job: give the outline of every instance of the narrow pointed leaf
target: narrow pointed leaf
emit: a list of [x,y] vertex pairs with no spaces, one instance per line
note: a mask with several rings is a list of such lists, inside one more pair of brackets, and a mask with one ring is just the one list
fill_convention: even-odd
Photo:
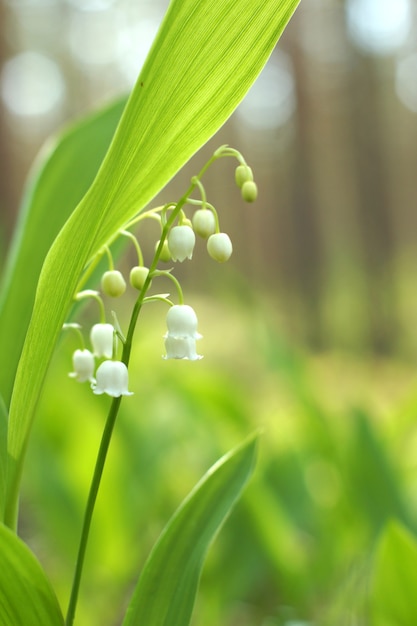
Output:
[[10,410],[9,429],[9,455],[7,524],[14,525],[18,488],[24,454],[37,401],[56,340],[65,318],[82,269],[103,244],[130,218],[147,204],[199,147],[205,143],[227,119],[241,100],[263,67],[299,0],[173,0],[125,110],[108,153],[92,186],[60,233],[48,255],[40,277],[33,313],[18,369]]
[[64,620],[55,595],[46,576],[37,560],[28,548],[16,535],[0,523],[0,626],[63,626]]
[[10,249],[0,291],[0,351],[8,366],[0,368],[0,391],[7,407],[9,404],[16,370],[30,318],[40,271],[47,253],[58,233],[93,181],[119,121],[126,99],[123,99],[63,131],[48,141],[35,163],[30,176],[19,214],[19,220]]
[[376,553],[371,593],[371,602],[374,624],[380,626],[414,626],[417,622],[417,597],[416,593],[417,585],[417,540],[406,528],[397,522],[389,522],[382,536]]
[[228,454],[212,467],[179,508],[165,529],[154,548],[142,572],[122,626],[167,626],[187,626],[190,622],[200,575],[206,553],[214,537],[239,496],[253,470],[257,439],[252,437],[248,442]]

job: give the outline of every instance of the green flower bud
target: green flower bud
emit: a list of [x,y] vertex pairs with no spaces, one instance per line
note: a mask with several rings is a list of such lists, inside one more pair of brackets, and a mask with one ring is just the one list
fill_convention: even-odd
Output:
[[192,221],[188,218],[183,218],[181,222],[181,226],[190,226],[188,227],[192,228]]
[[141,290],[149,273],[149,269],[143,266],[136,266],[131,269],[130,274],[130,283],[132,287],[138,290]]
[[257,184],[253,181],[246,181],[242,186],[241,190],[242,198],[247,202],[253,202],[256,200],[258,193]]
[[230,257],[232,253],[233,249],[231,241],[229,237],[226,233],[217,233],[210,236],[207,242],[207,249],[210,256],[215,260],[221,263],[227,261]]
[[[171,261],[171,254],[169,249],[167,240],[165,240],[162,249],[160,256],[160,260],[167,263],[167,262]],[[160,241],[158,241],[155,246],[155,250],[158,248]]]
[[215,217],[211,210],[207,209],[199,209],[194,213],[192,221],[194,230],[196,234],[205,239],[207,239],[210,235],[214,234],[216,227],[216,222]]
[[104,273],[102,277],[101,282],[102,291],[108,296],[113,297],[117,297],[122,296],[126,289],[126,283],[122,275],[119,271],[115,270],[111,270]]
[[244,183],[248,181],[253,181],[253,175],[252,170],[249,166],[245,165],[239,165],[235,171],[235,180],[238,187],[241,188]]

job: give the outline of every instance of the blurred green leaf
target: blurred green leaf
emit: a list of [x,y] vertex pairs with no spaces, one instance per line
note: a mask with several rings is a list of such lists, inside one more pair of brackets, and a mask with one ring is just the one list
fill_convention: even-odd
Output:
[[7,478],[7,429],[8,415],[6,407],[0,394],[0,518],[2,518],[4,512]]
[[258,438],[252,437],[245,443],[226,455],[213,466],[193,490],[174,515],[160,537],[143,569],[122,626],[138,626],[142,624],[149,626],[187,626],[190,621],[201,571],[206,553],[215,535],[238,498],[253,470]]
[[417,542],[415,537],[403,526],[397,522],[390,521],[387,525],[381,538],[376,553],[371,593],[371,604],[374,626],[415,626],[417,622]]
[[[350,454],[348,478],[351,483],[352,495],[357,502],[357,508],[367,515],[377,533],[389,518],[395,517],[407,524],[411,524],[411,517],[401,483],[396,468],[387,454],[387,450],[373,426],[370,417],[360,409],[353,411],[353,422],[354,426],[352,444],[348,449]],[[371,499],[368,494],[372,494]]]
[[39,563],[29,549],[16,535],[0,523],[0,626],[59,626],[64,624],[64,620],[54,593]]
[[0,368],[0,391],[8,407],[15,375],[31,314],[37,283],[43,262],[56,236],[91,184],[99,168],[121,115],[126,99],[123,99],[65,130],[48,141],[33,167],[19,214],[19,220],[14,236],[0,290],[0,347],[3,358],[7,360],[7,367]]
[[297,5],[299,0],[213,0],[209,3],[202,0],[173,0],[125,110],[107,155],[92,186],[58,236],[47,257],[41,273],[32,316],[17,372],[10,410],[8,447],[9,451],[7,523],[14,526],[22,464],[35,409],[52,352],[72,299],[81,272],[86,264],[126,221],[145,206],[191,156],[223,124],[239,103],[263,67]]

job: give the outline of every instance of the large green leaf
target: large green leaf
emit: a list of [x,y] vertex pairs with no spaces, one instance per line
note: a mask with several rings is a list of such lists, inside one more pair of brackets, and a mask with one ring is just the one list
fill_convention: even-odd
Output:
[[123,99],[67,129],[48,141],[35,163],[30,176],[19,215],[19,221],[14,236],[0,290],[0,350],[7,367],[0,368],[0,391],[7,406],[9,405],[15,375],[31,314],[37,283],[43,262],[56,236],[92,183],[109,145],[126,101]]
[[207,550],[219,528],[235,503],[252,472],[255,459],[257,438],[252,438],[244,444],[228,454],[218,461],[194,489],[176,512],[159,539],[143,569],[122,626],[187,626],[190,621],[201,571]]
[[373,622],[376,626],[415,626],[417,622],[417,542],[415,537],[401,525],[397,522],[389,522],[382,536],[376,553],[371,593],[371,599]]
[[39,563],[28,548],[11,530],[0,524],[0,626],[63,626],[64,620],[55,595]]
[[15,520],[17,495],[22,463],[35,408],[55,343],[68,311],[81,271],[96,252],[127,220],[144,207],[190,157],[224,122],[241,100],[263,67],[299,0],[173,0],[127,105],[108,153],[92,186],[58,236],[47,257],[40,277],[31,321],[16,376],[9,417],[9,449],[7,523],[13,525]]

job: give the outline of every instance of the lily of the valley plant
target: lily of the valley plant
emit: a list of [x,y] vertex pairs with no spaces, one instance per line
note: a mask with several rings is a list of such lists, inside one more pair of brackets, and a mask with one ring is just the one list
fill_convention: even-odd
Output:
[[[207,200],[203,179],[207,169],[223,158],[236,159],[236,181],[244,201],[253,202],[258,194],[252,171],[238,151],[222,145],[193,179],[183,196],[161,207],[147,208],[152,199],[198,149],[215,133],[238,105],[265,64],[299,0],[172,0],[154,43],[130,97],[78,123],[51,142],[35,165],[23,198],[20,220],[3,279],[0,295],[0,345],[5,367],[0,372],[0,512],[3,522],[0,528],[0,626],[51,626],[76,624],[76,609],[90,527],[105,460],[121,402],[136,402],[140,412],[140,388],[129,380],[129,363],[134,344],[134,331],[143,305],[167,306],[166,329],[160,329],[166,359],[201,360],[197,315],[173,273],[163,262],[188,262],[192,257],[196,237],[206,238],[208,256],[222,264],[232,256],[231,237],[222,231],[218,212]],[[24,542],[16,535],[20,486],[32,425],[50,361],[62,328],[64,333],[75,333],[79,342],[68,369],[74,384],[90,385],[92,394],[109,396],[109,409],[91,483],[65,618],[46,573]],[[185,626],[190,622],[199,576],[207,548],[248,480],[254,463],[255,440],[253,436],[212,468],[173,516],[142,570],[122,626]],[[105,308],[102,297],[122,298],[128,284],[138,291],[128,327],[122,330],[117,317]],[[122,238],[133,243],[138,259],[127,278],[115,267],[113,245]],[[159,232],[153,257],[144,260],[140,243],[140,227],[146,218],[159,222]],[[81,318],[74,322],[71,311],[75,302],[88,299],[99,311],[92,329],[85,328]],[[158,282],[161,275],[172,282],[172,294],[158,293]],[[109,266],[97,282],[96,269],[105,258]]]

